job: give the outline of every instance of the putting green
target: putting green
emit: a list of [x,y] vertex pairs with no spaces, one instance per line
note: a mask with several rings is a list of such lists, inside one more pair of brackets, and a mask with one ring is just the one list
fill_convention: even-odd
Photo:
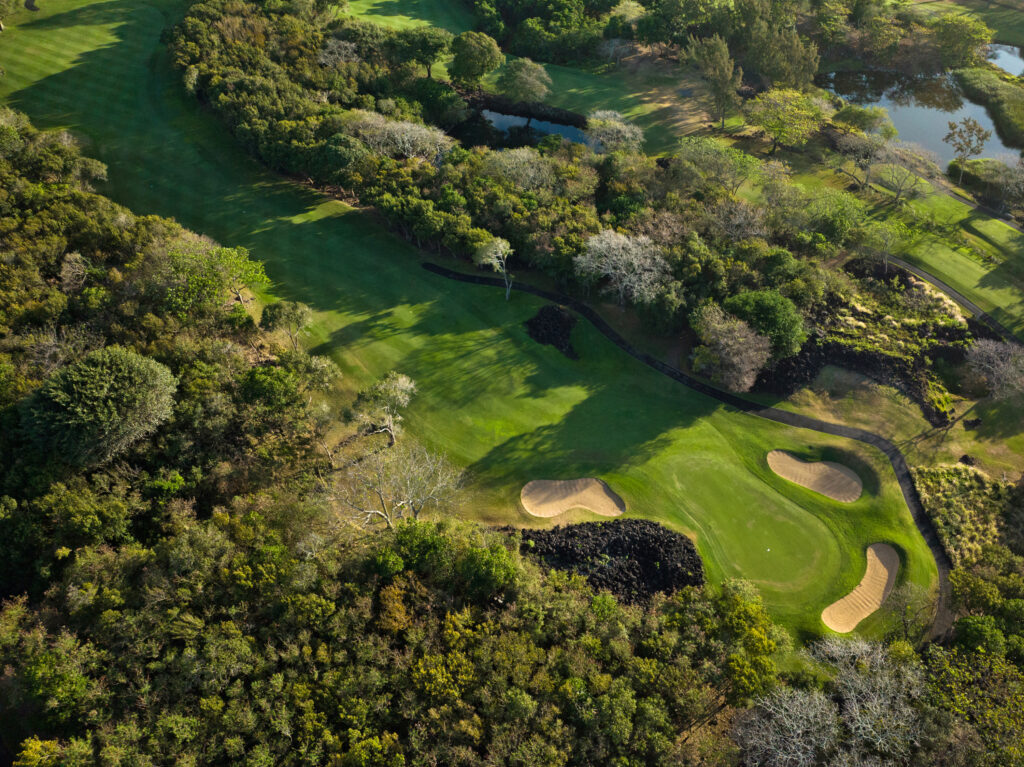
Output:
[[[888,463],[879,453],[855,443],[774,424],[728,410],[635,362],[584,322],[578,326],[574,340],[582,360],[574,362],[528,338],[522,325],[542,303],[522,294],[505,303],[501,290],[454,283],[419,269],[420,252],[383,230],[372,217],[267,173],[240,152],[218,122],[185,94],[159,41],[161,30],[179,18],[184,6],[176,0],[45,0],[39,13],[17,12],[0,40],[0,64],[7,72],[0,93],[14,106],[27,112],[40,127],[69,127],[83,139],[89,152],[109,164],[110,182],[100,190],[137,211],[175,217],[185,225],[226,243],[243,245],[267,264],[277,296],[305,300],[318,312],[313,348],[337,359],[352,390],[394,367],[416,378],[421,390],[407,421],[412,436],[449,453],[472,477],[471,513],[482,521],[545,525],[518,510],[519,489],[536,477],[601,477],[617,490],[633,515],[657,519],[694,535],[713,582],[737,575],[759,586],[773,615],[803,638],[821,632],[820,610],[851,590],[862,576],[864,547],[879,540],[894,543],[906,557],[902,576],[927,587],[935,584],[935,565],[906,508]],[[807,460],[832,460],[852,466],[865,481],[865,494],[854,504],[840,504],[774,476],[763,457],[772,449],[783,449]],[[868,620],[859,630],[875,632],[879,623]]]

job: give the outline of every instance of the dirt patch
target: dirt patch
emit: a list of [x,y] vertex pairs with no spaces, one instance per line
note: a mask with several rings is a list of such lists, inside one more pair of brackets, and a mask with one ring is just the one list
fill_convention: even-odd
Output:
[[627,519],[608,522],[595,522],[556,527],[549,530],[522,530],[522,551],[537,557],[549,567],[571,571],[584,575],[595,589],[607,589],[624,601],[634,603],[645,601],[657,592],[671,592],[686,586],[699,586],[705,583],[702,562],[692,540],[651,521]]
[[594,478],[585,478],[573,480],[535,480],[526,484],[521,490],[521,502],[527,513],[537,517],[554,517],[571,509],[580,508],[588,510],[602,516],[618,516],[624,513],[626,509],[624,501],[602,481]]
[[892,591],[900,565],[899,553],[891,546],[884,543],[874,543],[867,548],[867,568],[861,581],[849,594],[826,608],[822,613],[822,619],[826,626],[836,632],[845,633],[852,631],[862,620],[878,610]]
[[850,468],[837,463],[826,461],[806,462],[782,450],[773,450],[767,456],[767,462],[772,471],[783,478],[840,502],[849,503],[857,500],[862,494],[863,486],[860,477]]
[[571,333],[577,321],[577,317],[564,307],[552,304],[540,308],[536,315],[525,323],[527,331],[531,338],[539,343],[552,345],[570,359],[575,360],[579,358],[571,343]]

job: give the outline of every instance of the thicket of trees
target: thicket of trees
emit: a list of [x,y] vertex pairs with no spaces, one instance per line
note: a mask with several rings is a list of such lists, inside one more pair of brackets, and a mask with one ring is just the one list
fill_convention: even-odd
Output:
[[310,307],[285,301],[265,307],[258,327],[246,285],[265,280],[259,265],[160,218],[138,217],[87,189],[102,168],[82,158],[69,135],[38,133],[17,113],[2,109],[0,226],[8,249],[0,273],[0,589],[0,742],[21,766],[43,767],[103,764],[479,765],[726,764],[736,749],[716,717],[775,685],[774,652],[785,640],[748,587],[730,583],[713,592],[691,588],[632,607],[594,590],[580,577],[544,572],[521,558],[519,538],[466,525],[417,521],[422,511],[457,504],[458,471],[400,434],[401,414],[417,391],[413,380],[394,372],[364,390],[347,409],[348,432],[320,403],[339,373],[329,361],[306,355],[300,338],[311,317]]
[[[267,279],[242,250],[222,247],[156,217],[138,217],[89,191],[103,167],[80,156],[69,136],[34,131],[21,114],[0,111],[0,222],[6,255],[0,268],[0,614],[0,738],[25,766],[107,764],[544,765],[1021,765],[1023,560],[1011,535],[958,564],[953,579],[959,619],[952,644],[920,650],[922,597],[903,590],[889,603],[896,642],[825,642],[778,675],[774,659],[790,646],[748,585],[730,582],[710,590],[686,589],[634,607],[521,558],[515,537],[418,519],[429,509],[458,507],[459,471],[401,435],[401,413],[415,394],[415,382],[396,372],[364,390],[345,413],[349,434],[318,403],[340,375],[331,362],[306,355],[300,343],[312,309],[289,301],[264,307],[259,324],[247,289]],[[452,39],[422,32],[393,33],[294,3],[288,10],[216,1],[195,6],[173,41],[188,86],[212,103],[247,147],[271,164],[356,193],[418,243],[470,256],[506,275],[517,258],[574,286],[606,291],[664,328],[692,325],[699,335],[698,362],[724,386],[746,389],[766,360],[794,354],[809,333],[855,349],[877,328],[873,349],[901,359],[967,343],[960,322],[927,293],[869,270],[836,274],[821,265],[842,252],[884,252],[895,236],[869,220],[863,202],[847,192],[806,194],[779,163],[758,161],[705,140],[689,141],[662,164],[640,153],[635,131],[616,114],[595,115],[592,148],[553,139],[508,153],[460,146],[438,127],[464,120],[463,96],[428,73]],[[500,65],[489,44],[476,38],[477,66]],[[999,371],[981,356],[975,366],[992,386]],[[802,47],[780,24],[749,33],[779,35]],[[745,184],[756,184],[760,203],[735,194]],[[995,512],[1004,524],[1014,516],[1010,502]]]
[[[866,206],[854,195],[838,191],[810,194],[789,181],[788,169],[709,139],[687,139],[675,154],[657,161],[643,153],[643,132],[616,112],[598,111],[588,117],[586,147],[551,136],[534,146],[505,150],[462,146],[444,131],[464,122],[470,111],[459,89],[426,74],[426,59],[410,57],[427,33],[390,30],[345,16],[327,21],[309,10],[215,1],[195,5],[174,34],[173,47],[188,86],[214,106],[246,147],[273,166],[349,192],[377,208],[390,225],[421,247],[447,251],[509,275],[521,265],[543,270],[570,291],[594,290],[635,307],[649,325],[663,332],[681,332],[697,309],[710,302],[773,341],[771,364],[799,352],[804,339],[847,347],[900,382],[941,419],[946,407],[943,382],[916,363],[969,342],[959,320],[934,303],[904,300],[895,287],[823,270],[824,260],[852,252],[883,257],[928,231],[929,222],[917,218],[902,228],[872,221]],[[763,128],[777,145],[798,148],[825,126],[844,134],[840,166],[868,184],[869,177],[895,189],[895,206],[917,192],[928,161],[896,142],[883,117],[849,106],[836,115],[828,104],[801,91],[807,78],[779,74],[775,81],[793,86],[770,90],[747,104],[747,119]],[[730,57],[727,37],[693,38],[709,28],[688,25],[684,43],[710,83],[718,83],[720,118],[733,110],[739,70]],[[453,74],[466,85],[502,62],[502,53],[485,34],[473,31],[451,41]],[[498,81],[506,92],[536,100],[550,87],[542,69],[529,60],[512,58],[500,69]],[[874,333],[869,347],[851,325],[852,306],[873,306],[859,322],[886,323],[886,314],[908,319],[907,328]],[[784,30],[784,9],[754,2],[743,17],[747,36],[763,33],[755,20],[767,13],[766,30]],[[738,385],[759,372],[748,367],[756,354],[739,361]],[[933,323],[943,328],[934,335],[910,331],[910,321]],[[760,189],[758,203],[739,193],[744,184]],[[738,347],[726,346],[715,354],[738,353]],[[501,252],[497,263],[485,255]]]

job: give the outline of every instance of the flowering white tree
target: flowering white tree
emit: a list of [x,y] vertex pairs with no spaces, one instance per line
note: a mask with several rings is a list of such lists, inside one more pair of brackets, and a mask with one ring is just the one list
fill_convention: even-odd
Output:
[[588,144],[595,152],[610,153],[619,151],[632,152],[639,152],[643,144],[644,137],[641,129],[637,126],[626,121],[625,117],[621,113],[611,110],[598,110],[589,115],[585,132]]
[[502,238],[494,238],[489,242],[479,247],[474,255],[474,262],[480,266],[490,267],[495,271],[501,273],[505,283],[506,291],[506,301],[509,300],[513,277],[508,270],[508,260],[513,253],[510,243]]
[[488,152],[482,168],[487,175],[497,179],[503,179],[523,190],[531,191],[551,187],[555,181],[555,174],[550,160],[544,157],[533,147],[522,147],[511,150]]
[[602,279],[608,280],[605,291],[614,295],[621,306],[628,300],[640,304],[650,303],[656,298],[658,289],[667,279],[669,271],[660,249],[646,236],[629,236],[610,230],[604,230],[588,239],[585,251],[574,258],[574,268],[578,276],[585,281],[592,283]]
[[389,446],[395,445],[402,418],[401,413],[409,404],[417,389],[415,382],[409,377],[395,371],[391,371],[367,390],[361,391],[353,407],[354,420],[361,425],[366,434],[385,433],[389,436]]
[[439,155],[449,150],[454,144],[454,140],[438,129],[406,121],[390,120],[377,113],[353,109],[353,117],[349,123],[350,130],[369,147],[379,153],[393,157],[414,158],[433,160]]
[[1024,347],[1018,344],[979,338],[967,352],[967,363],[972,372],[984,379],[993,398],[1004,399],[1024,391]]

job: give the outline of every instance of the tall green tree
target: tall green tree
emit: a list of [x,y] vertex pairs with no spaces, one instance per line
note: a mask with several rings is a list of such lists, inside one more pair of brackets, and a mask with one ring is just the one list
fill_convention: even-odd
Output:
[[701,38],[690,37],[686,56],[698,67],[705,82],[715,114],[720,118],[722,130],[724,129],[726,116],[739,105],[740,101],[737,91],[741,83],[743,73],[730,56],[727,42],[717,34],[709,38]]
[[456,36],[451,46],[454,57],[449,69],[449,74],[456,83],[469,87],[478,86],[483,76],[496,69],[503,63],[504,57],[496,41],[482,32],[468,31]]
[[549,94],[552,83],[551,79],[544,67],[527,58],[518,58],[507,62],[500,72],[497,82],[497,86],[499,91],[510,98],[526,102],[542,102]]
[[62,369],[49,378],[27,405],[26,433],[39,449],[66,463],[82,465],[101,463],[115,457],[149,434],[170,417],[177,381],[168,368],[152,359],[121,347],[109,347],[91,353],[79,362]]
[[974,117],[966,117],[958,123],[952,121],[948,122],[948,131],[943,141],[953,147],[959,168],[959,179],[958,183],[962,183],[966,163],[969,158],[980,154],[984,149],[985,144],[991,137],[991,131],[984,129]]
[[743,320],[758,333],[771,339],[773,355],[778,359],[794,355],[799,351],[807,336],[802,317],[791,300],[772,290],[762,290],[743,293],[731,297],[725,302],[724,309]]
[[951,68],[972,66],[984,61],[986,48],[992,40],[993,30],[975,16],[960,12],[943,14],[934,22],[933,27],[944,65]]
[[776,89],[761,94],[747,105],[746,115],[748,122],[763,129],[773,139],[771,154],[775,153],[779,145],[798,147],[804,145],[821,126],[826,118],[826,107],[820,100],[792,89]]
[[268,331],[283,330],[287,335],[294,351],[298,349],[298,341],[301,333],[312,321],[312,311],[309,306],[301,302],[279,301],[266,307],[263,311],[260,324],[263,329]]
[[412,61],[426,68],[428,78],[432,78],[432,66],[440,61],[443,56],[449,52],[454,37],[451,33],[442,28],[431,26],[424,26],[400,31],[397,40],[400,54]]

